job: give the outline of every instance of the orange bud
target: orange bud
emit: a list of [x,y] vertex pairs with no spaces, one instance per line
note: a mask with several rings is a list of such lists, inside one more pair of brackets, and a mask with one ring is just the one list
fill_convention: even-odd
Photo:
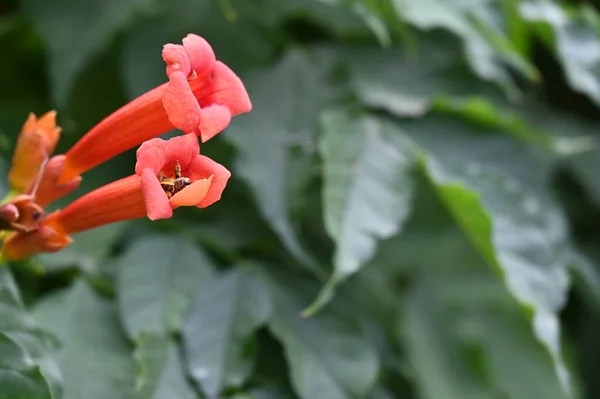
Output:
[[50,111],[37,120],[35,114],[30,114],[19,135],[13,157],[12,165],[8,177],[13,192],[19,193],[25,193],[35,182],[44,164],[55,149],[57,143],[60,135],[61,129],[56,126],[56,111]]

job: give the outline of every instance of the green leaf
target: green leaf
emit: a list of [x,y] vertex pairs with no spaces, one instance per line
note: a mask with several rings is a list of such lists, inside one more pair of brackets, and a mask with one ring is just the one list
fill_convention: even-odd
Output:
[[341,52],[346,65],[349,69],[352,86],[362,103],[377,109],[383,109],[397,116],[418,116],[424,114],[431,106],[434,99],[439,95],[458,97],[475,94],[500,97],[501,93],[492,85],[482,81],[469,71],[460,53],[456,51],[456,42],[449,37],[436,34],[419,36],[417,54],[411,53],[399,48],[383,50],[365,46],[348,47]]
[[517,47],[515,47],[504,32],[504,28],[498,22],[498,18],[491,2],[486,0],[463,0],[459,1],[427,0],[412,1],[406,0],[394,0],[394,4],[398,13],[410,23],[424,30],[439,28],[447,29],[457,35],[464,41],[467,58],[473,70],[482,78],[496,82],[510,90],[514,90],[514,84],[503,64],[508,64],[516,69],[526,77],[533,80],[538,77],[537,72]]
[[0,393],[0,398],[5,399],[52,399],[50,388],[39,368],[23,347],[4,333],[0,332],[0,386],[2,390]]
[[524,120],[530,125],[542,130],[555,137],[555,142],[558,146],[559,153],[571,156],[563,158],[567,166],[584,185],[588,195],[590,195],[596,203],[600,203],[600,146],[596,137],[597,125],[594,121],[576,117],[568,112],[562,112],[536,101],[529,100],[514,110]]
[[138,373],[135,388],[134,398],[143,399],[160,399],[164,398],[175,399],[196,399],[197,395],[191,385],[186,379],[180,354],[176,344],[170,339],[161,336],[150,334],[141,334],[136,341],[136,349],[134,355],[138,368]]
[[37,255],[36,259],[40,261],[46,271],[58,271],[70,267],[75,266],[89,273],[96,272],[98,268],[107,257],[112,247],[123,232],[127,223],[114,223],[80,233],[74,236],[74,242],[66,248],[57,253]]
[[285,392],[271,387],[265,388],[260,387],[258,388],[254,388],[246,392],[234,395],[229,398],[233,399],[291,399],[296,398],[291,393]]
[[569,137],[554,135],[540,126],[531,125],[521,118],[519,114],[511,109],[507,110],[498,107],[491,101],[484,97],[474,96],[459,99],[444,97],[438,98],[435,104],[435,109],[457,115],[469,120],[483,127],[499,129],[521,140],[535,144],[543,148],[561,155],[569,155],[575,153],[585,153],[591,151],[594,147],[594,143],[590,136],[581,136]]
[[0,94],[0,151],[5,154],[8,161],[12,155],[8,151],[13,149],[17,139],[17,135],[30,112],[40,115],[48,111],[48,106],[45,100],[44,59],[42,44],[36,39],[35,34],[31,26],[23,16],[14,13],[9,15],[3,14],[0,20],[0,30],[2,34],[0,38],[0,51],[3,55],[0,61],[0,86],[2,90]]
[[26,14],[33,22],[41,38],[45,43],[48,50],[50,61],[50,74],[52,85],[52,97],[57,104],[64,106],[80,72],[84,69],[91,60],[108,45],[118,31],[130,23],[136,13],[151,6],[152,0],[126,0],[122,1],[102,0],[86,3],[75,0],[64,0],[49,2],[42,0],[26,0],[22,2]]
[[598,68],[600,64],[600,39],[598,35],[600,27],[599,18],[596,11],[589,7],[582,7],[569,13],[555,2],[544,0],[537,1],[523,1],[520,6],[520,13],[523,19],[532,23],[540,24],[550,29],[551,35],[546,35],[547,30],[540,31],[540,36],[549,46],[553,47],[563,67],[566,78],[573,89],[589,96],[596,104],[600,106],[600,78],[598,74]]
[[87,399],[131,399],[134,377],[134,364],[129,356],[130,348],[129,344],[119,328],[119,322],[114,303],[108,301],[99,297],[83,280],[79,280],[66,290],[45,298],[34,310],[34,316],[60,340],[62,345],[56,356],[60,368],[64,375],[64,390],[63,399],[79,399],[83,397]]
[[594,250],[584,252],[583,250],[573,249],[570,265],[574,279],[574,284],[576,289],[584,294],[587,302],[591,304],[593,309],[596,310],[600,309],[600,273],[597,259],[598,255],[594,246],[593,245]]
[[118,302],[121,318],[129,337],[134,338],[144,331],[161,335],[178,330],[187,311],[196,293],[213,280],[213,264],[199,248],[185,240],[167,236],[154,236],[142,239],[133,244],[119,260],[118,279]]
[[440,306],[432,306],[433,299],[432,295],[436,294],[435,290],[423,284],[419,284],[409,293],[406,305],[405,317],[399,329],[400,337],[405,343],[417,387],[423,397],[446,399],[479,398],[486,398],[485,385],[476,378],[474,374],[462,360],[460,349],[452,330],[445,327],[445,321],[443,310]]
[[[461,264],[467,265],[482,260],[481,255],[472,246],[465,235],[457,225],[424,176],[417,174],[415,178],[415,191],[413,203],[413,210],[401,233],[381,243],[374,258],[355,279],[360,280],[363,276],[367,277],[372,273],[382,274],[381,279],[387,280],[384,285],[394,282],[388,275],[393,272],[393,276],[402,277],[417,275],[425,271],[436,273]],[[380,293],[374,289],[374,294]]]
[[437,115],[431,115],[418,120],[396,122],[423,150],[425,170],[434,187],[455,218],[489,264],[495,267],[516,299],[533,315],[533,324],[536,335],[551,353],[564,388],[569,391],[569,376],[560,349],[560,330],[557,314],[564,304],[569,284],[567,266],[570,256],[566,226],[563,214],[549,197],[546,187],[550,171],[548,161],[521,143],[500,136],[493,131],[482,134],[470,124]]
[[473,168],[477,168],[479,164],[484,164],[504,171],[536,191],[543,192],[546,185],[550,178],[552,164],[554,157],[550,154],[513,137],[507,135],[504,130],[467,121],[451,115],[445,115],[438,113],[431,113],[418,120],[404,119],[395,121],[402,131],[430,155],[443,162],[466,165],[474,165]]
[[[410,363],[414,370],[415,381],[422,396],[442,399],[487,398],[527,399],[536,397],[565,399],[555,374],[551,357],[535,339],[519,310],[500,284],[489,274],[452,271],[448,273],[420,278],[408,292],[405,313],[399,326],[399,336],[406,344]],[[455,263],[455,267],[463,266]]]
[[324,163],[324,184],[323,195],[325,224],[329,233],[337,244],[333,261],[334,273],[330,281],[320,295],[321,299],[331,297],[333,288],[342,280],[354,273],[373,257],[378,240],[389,238],[399,232],[404,221],[409,214],[413,188],[410,170],[413,163],[410,144],[407,140],[403,141],[397,127],[390,123],[382,123],[380,119],[365,117],[354,117],[348,112],[339,110],[325,113],[322,120],[324,132],[320,144],[321,155]]
[[569,255],[565,221],[561,212],[549,198],[542,196],[499,170],[482,164],[453,162],[442,162],[429,156],[424,162],[426,173],[451,212],[489,264],[494,266],[503,277],[510,292],[532,315],[533,328],[537,337],[546,347],[554,359],[557,374],[565,391],[571,392],[570,376],[560,350],[560,326],[557,314],[564,305],[569,284],[567,269]]
[[[352,0],[346,1],[334,0],[333,3],[338,3],[339,6],[344,5],[348,5],[351,10],[358,16],[359,16],[375,35],[379,41],[381,45],[386,47],[390,45],[391,41],[391,37],[386,22],[388,7],[385,6],[387,2],[376,2],[361,0]],[[320,0],[325,3],[332,3],[332,0]]]
[[245,78],[244,81],[253,103],[253,112],[236,117],[224,136],[236,147],[238,153],[234,166],[237,174],[246,180],[253,192],[262,215],[277,233],[289,251],[305,264],[315,268],[315,262],[302,246],[297,237],[288,209],[291,193],[292,182],[311,172],[307,168],[293,169],[294,165],[314,155],[316,146],[316,126],[315,122],[320,111],[336,94],[327,81],[330,67],[328,62],[323,62],[324,52],[320,57],[315,53],[293,51],[288,53],[274,68],[262,70]]
[[218,398],[224,388],[241,386],[249,376],[254,363],[256,343],[253,336],[257,329],[265,323],[270,313],[269,298],[262,282],[247,270],[238,268],[217,279],[210,287],[199,292],[185,322],[182,333],[183,340],[186,351],[187,365],[190,374],[209,398]]
[[[37,322],[26,312],[17,287],[9,270],[4,265],[0,270],[0,334],[6,347],[0,351],[0,368],[4,374],[4,378],[19,384],[23,383],[27,386],[35,387],[35,391],[43,393],[44,397],[60,397],[62,378],[57,366],[50,356],[53,342],[48,334],[40,328]],[[18,355],[18,357],[8,357],[10,351]]]
[[270,330],[284,346],[286,358],[290,368],[292,384],[301,399],[347,399],[365,396],[375,382],[379,364],[377,354],[356,324],[348,319],[332,313],[329,308],[310,318],[303,318],[299,313],[308,297],[299,290],[302,285],[301,278],[288,279],[267,277],[273,308],[273,313],[268,324]]
[[[317,25],[338,37],[360,36],[365,37],[370,35],[369,30],[376,35],[382,45],[389,44],[389,33],[380,12],[374,11],[375,5],[362,5],[360,0],[349,7],[340,7],[340,1],[322,0],[291,0],[284,2],[276,0],[270,0],[263,9],[258,10],[253,6],[255,18],[259,21],[264,21],[266,15],[270,15],[272,24],[277,25],[283,23],[286,19],[303,17],[308,21]],[[238,0],[238,6],[248,3],[243,0]],[[250,13],[248,9],[245,13]]]

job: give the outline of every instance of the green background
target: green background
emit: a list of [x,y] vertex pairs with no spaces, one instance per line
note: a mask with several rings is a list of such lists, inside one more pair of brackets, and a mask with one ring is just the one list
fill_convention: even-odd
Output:
[[[220,202],[206,209],[179,208],[171,220],[123,222],[73,236],[76,242],[59,253],[42,255],[0,269],[0,399],[183,399],[206,398],[257,399],[381,399],[404,398],[453,399],[517,399],[600,398],[600,343],[600,166],[597,142],[600,117],[600,10],[598,2],[535,0],[5,0],[0,2],[0,164],[7,171],[18,132],[30,110],[38,115],[55,108],[64,133],[56,153],[62,153],[95,124],[129,100],[166,81],[161,45],[180,42],[187,33],[201,34],[211,43],[217,56],[243,78],[254,107],[251,113],[235,117],[228,129],[200,147],[202,153],[229,167],[233,175]],[[90,190],[134,172],[135,157],[132,150],[85,174],[80,189],[54,206],[60,207]]]

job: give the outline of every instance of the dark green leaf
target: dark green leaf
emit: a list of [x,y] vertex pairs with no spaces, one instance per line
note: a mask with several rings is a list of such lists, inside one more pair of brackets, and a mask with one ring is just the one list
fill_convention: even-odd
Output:
[[187,318],[182,332],[184,345],[186,350],[188,371],[209,398],[217,398],[225,387],[240,387],[250,375],[254,361],[256,343],[253,338],[254,332],[265,323],[270,313],[269,298],[263,283],[247,270],[238,268],[215,281],[210,287],[199,292]]
[[422,396],[442,399],[461,398],[495,398],[524,399],[536,397],[553,398],[567,398],[561,391],[550,356],[535,339],[525,320],[501,286],[489,274],[452,272],[452,274],[442,274],[435,278],[428,277],[419,280],[409,292],[406,313],[400,326],[401,338],[406,341],[410,362],[414,369],[417,384]]
[[[36,321],[26,312],[22,303],[18,289],[9,270],[3,264],[0,268],[0,333],[4,342],[7,346],[4,350],[0,350],[0,368],[5,373],[5,378],[16,378],[20,381],[29,380],[28,384],[35,382],[37,392],[45,392],[43,397],[60,396],[62,379],[56,364],[49,356],[52,343],[48,334],[40,329]],[[10,349],[19,356],[11,359],[8,355]]]
[[566,391],[571,391],[570,377],[561,353],[560,342],[560,328],[557,312],[564,306],[569,283],[567,269],[570,253],[568,249],[565,221],[561,212],[551,200],[524,186],[517,180],[506,175],[498,169],[475,163],[441,162],[434,158],[429,158],[424,161],[427,174],[450,210],[489,264],[495,267],[503,277],[512,295],[529,311],[533,312],[532,322],[536,336],[546,347],[553,357],[561,384]]
[[406,0],[395,0],[395,4],[398,12],[410,23],[424,30],[439,28],[447,29],[458,36],[464,41],[466,54],[472,69],[481,77],[501,84],[509,89],[513,89],[514,85],[503,63],[509,64],[530,79],[536,79],[538,75],[534,67],[512,43],[504,32],[504,28],[498,18],[498,12],[492,3],[486,0],[457,1],[429,0],[410,1]]
[[572,253],[572,258],[570,264],[573,276],[574,276],[574,283],[586,296],[587,301],[592,304],[595,309],[600,309],[600,271],[596,261],[597,254],[587,254],[582,251],[574,249]]
[[[235,118],[225,136],[237,148],[238,154],[234,167],[237,173],[248,182],[257,200],[260,211],[278,234],[289,251],[305,264],[314,266],[314,261],[304,249],[298,239],[289,215],[290,187],[292,182],[311,172],[310,170],[293,170],[294,163],[299,158],[305,159],[314,154],[316,146],[316,119],[323,106],[335,95],[335,91],[328,85],[327,80],[330,67],[328,62],[323,62],[323,54],[294,51],[287,54],[274,68],[264,70],[247,77],[245,83],[253,103],[253,112]],[[297,150],[297,155],[293,154],[293,149]]]
[[273,307],[273,313],[268,325],[270,329],[284,347],[293,386],[301,399],[347,399],[365,396],[375,382],[378,369],[378,359],[376,353],[355,324],[333,314],[327,309],[310,318],[303,318],[299,313],[309,297],[297,294],[301,280],[268,278],[269,290]]
[[42,254],[36,257],[47,271],[57,271],[69,267],[75,266],[87,272],[95,272],[109,254],[111,249],[115,242],[121,235],[126,225],[125,223],[115,223],[91,230],[86,231],[78,234],[73,237],[74,243],[57,253],[51,254]]
[[14,14],[3,16],[0,20],[0,51],[3,55],[0,59],[0,85],[2,89],[0,93],[0,151],[6,155],[6,161],[13,155],[8,151],[13,149],[16,142],[17,134],[31,111],[39,115],[48,111],[43,86],[44,65],[43,49],[40,42],[35,39],[35,33],[23,16]]
[[119,328],[118,318],[114,303],[101,298],[83,281],[79,280],[70,288],[44,299],[34,310],[34,316],[60,340],[61,346],[56,357],[64,377],[64,390],[63,399],[107,399],[131,399],[134,381],[134,364],[129,355],[130,346]]
[[405,119],[395,121],[398,125],[412,140],[437,159],[446,162],[464,165],[473,165],[468,167],[477,169],[479,164],[485,164],[502,170],[537,191],[543,191],[550,178],[552,158],[548,152],[540,150],[512,137],[507,137],[506,132],[501,129],[483,126],[480,124],[464,121],[454,116],[431,113],[423,118],[416,120]]
[[572,114],[555,110],[537,101],[530,100],[515,110],[528,124],[542,130],[555,137],[555,142],[558,146],[558,153],[572,155],[564,160],[566,164],[575,175],[584,185],[587,192],[596,202],[600,204],[600,146],[596,136],[598,129],[597,123],[593,121],[574,117]]
[[550,28],[552,35],[543,34],[539,36],[554,48],[556,53],[562,63],[566,77],[572,88],[589,96],[596,104],[600,104],[600,79],[598,75],[598,68],[600,64],[600,40],[598,34],[600,25],[597,12],[590,8],[584,7],[574,12],[569,13],[554,1],[522,1],[520,9],[521,17],[527,21],[545,25]]
[[118,299],[120,314],[124,325],[130,337],[134,338],[143,332],[162,334],[178,330],[187,311],[195,295],[202,287],[211,283],[213,279],[213,264],[205,254],[197,247],[185,240],[167,236],[156,236],[138,240],[119,260],[118,289],[120,294]]
[[321,155],[324,162],[324,217],[327,230],[337,244],[333,262],[334,272],[330,282],[321,294],[322,298],[330,297],[334,286],[340,281],[352,274],[373,257],[378,240],[388,238],[399,232],[405,219],[409,214],[412,195],[412,181],[410,174],[412,159],[410,143],[402,138],[396,126],[374,118],[364,117],[352,117],[349,112],[339,111],[331,111],[323,116],[324,133],[320,143]]
[[444,97],[437,100],[435,109],[459,115],[483,127],[497,129],[512,135],[518,138],[559,154],[567,154],[588,152],[594,148],[594,143],[589,136],[578,136],[570,137],[555,135],[538,126],[531,126],[513,110],[503,110],[484,97],[475,96],[458,99]]
[[79,74],[95,55],[104,49],[117,32],[125,26],[138,11],[148,8],[153,3],[149,0],[127,0],[123,1],[101,0],[88,3],[83,3],[76,0],[64,0],[49,2],[41,0],[25,0],[23,4],[27,16],[32,19],[40,36],[47,46],[50,58],[50,74],[53,84],[53,98],[59,104],[64,106],[72,88]]
[[[388,8],[386,2],[375,2],[362,0],[334,1],[333,1],[341,4],[339,5],[345,5],[364,21],[365,25],[369,27],[383,46],[389,46],[391,42],[391,36],[387,26],[386,25],[386,20]],[[331,0],[320,0],[324,2],[331,3]]]
[[419,39],[418,53],[412,54],[398,48],[383,50],[370,47],[351,47],[343,51],[344,60],[350,71],[350,77],[353,87],[362,103],[378,109],[383,109],[397,116],[417,116],[426,112],[431,106],[434,99],[439,95],[458,97],[466,95],[483,94],[490,96],[501,96],[496,88],[480,80],[469,71],[456,48],[456,42],[447,37],[432,34]]
[[48,384],[33,360],[24,349],[19,344],[4,333],[0,332],[0,399],[51,399],[52,397]]
[[179,350],[174,342],[170,339],[150,334],[141,334],[136,341],[136,350],[134,356],[138,366],[138,373],[135,388],[134,397],[140,399],[160,399],[164,398],[175,399],[195,399],[197,396],[191,385],[186,379]]

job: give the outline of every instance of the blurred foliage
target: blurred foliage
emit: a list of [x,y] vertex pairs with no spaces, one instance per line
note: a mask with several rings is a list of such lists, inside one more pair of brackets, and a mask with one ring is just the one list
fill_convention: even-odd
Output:
[[[126,222],[75,235],[75,243],[58,254],[42,255],[0,270],[0,398],[108,399],[133,398],[329,399],[392,398],[477,399],[600,398],[600,250],[600,150],[596,143],[600,126],[600,3],[595,1],[519,0],[97,0],[0,0],[0,158],[5,169],[26,114],[56,108],[65,133],[58,150],[62,153],[98,121],[129,100],[165,81],[161,47],[191,32],[206,36],[219,58],[242,77],[254,105],[253,112],[234,118],[229,128],[201,148],[203,153],[228,166],[234,175],[221,201],[207,209],[179,209],[172,220]],[[82,187],[58,206],[94,188],[132,172],[134,159],[132,150],[86,174]]]

